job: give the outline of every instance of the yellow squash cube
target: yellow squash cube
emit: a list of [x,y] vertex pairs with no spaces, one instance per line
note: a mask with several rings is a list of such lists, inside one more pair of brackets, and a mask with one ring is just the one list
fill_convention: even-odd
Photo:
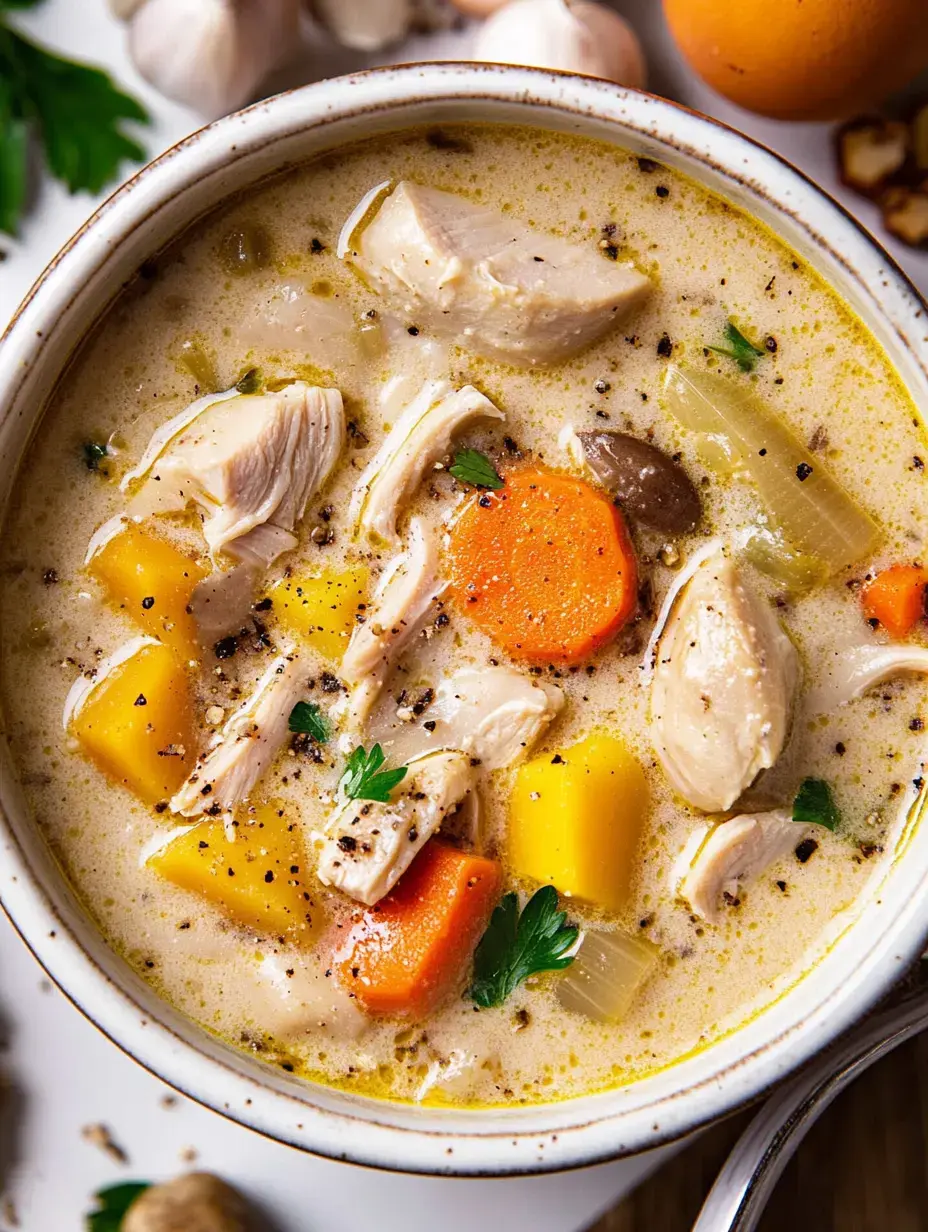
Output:
[[209,572],[163,538],[150,534],[129,523],[102,546],[91,559],[87,568],[104,588],[111,602],[127,612],[144,632],[175,648],[185,659],[196,658],[200,653],[195,622],[188,610],[193,589]]
[[525,763],[517,772],[510,808],[509,850],[512,867],[516,875],[554,886],[564,894],[575,896],[609,911],[619,911],[627,901],[635,851],[648,803],[648,789],[643,769],[620,739],[603,733],[595,733],[557,755],[546,754]]
[[90,693],[70,721],[70,732],[80,743],[85,753],[104,774],[131,790],[149,805],[166,800],[175,793],[192,769],[196,759],[194,711],[187,670],[174,651],[163,644],[145,643],[130,657],[110,670]]
[[238,923],[266,935],[308,943],[315,939],[322,921],[322,913],[309,892],[310,878],[300,824],[271,806],[263,806],[235,826],[235,840],[227,839],[223,819],[204,821],[179,834],[148,860],[150,867],[173,884],[204,897]]
[[324,658],[333,663],[340,662],[357,622],[356,617],[366,604],[369,581],[369,571],[366,566],[355,566],[341,571],[327,570],[316,576],[285,578],[272,592],[273,609],[279,625],[296,637],[303,639]]

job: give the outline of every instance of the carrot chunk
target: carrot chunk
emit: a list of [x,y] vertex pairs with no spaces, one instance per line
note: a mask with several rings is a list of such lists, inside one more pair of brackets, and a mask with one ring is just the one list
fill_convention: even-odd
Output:
[[422,1019],[453,991],[484,929],[499,893],[500,869],[495,861],[467,854],[433,840],[426,845],[389,896],[363,914],[353,926],[339,970],[342,983],[368,1011]]
[[480,494],[463,512],[450,535],[452,596],[471,620],[513,656],[533,661],[580,661],[615,635],[631,615],[636,605],[637,573],[634,551],[621,513],[589,483],[566,475],[528,467],[510,473],[502,490]]
[[870,620],[877,620],[890,635],[897,638],[902,638],[910,634],[924,614],[925,587],[928,582],[928,571],[918,566],[898,564],[881,571],[873,581],[865,587],[862,598],[865,615]]

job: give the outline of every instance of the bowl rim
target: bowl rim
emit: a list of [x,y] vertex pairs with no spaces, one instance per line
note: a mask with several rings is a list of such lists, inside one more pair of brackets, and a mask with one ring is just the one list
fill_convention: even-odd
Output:
[[[586,1166],[661,1145],[748,1103],[825,1044],[877,1000],[922,950],[928,921],[918,904],[928,887],[928,826],[909,837],[909,859],[894,861],[874,892],[892,877],[897,907],[877,901],[866,936],[859,918],[835,940],[827,961],[852,931],[861,937],[833,974],[829,991],[803,975],[786,999],[797,1011],[779,1018],[769,1008],[725,1038],[742,1042],[723,1065],[704,1064],[720,1052],[720,1043],[628,1087],[524,1109],[449,1110],[448,1114],[356,1097],[292,1080],[289,1085],[234,1060],[228,1047],[210,1048],[205,1031],[188,1031],[168,1005],[115,965],[96,960],[59,907],[15,832],[8,782],[0,785],[0,904],[29,949],[70,1001],[128,1056],[195,1101],[273,1139],[331,1158],[397,1171],[464,1176],[508,1176]],[[46,268],[0,338],[0,421],[15,410],[16,391],[39,359],[56,322],[91,272],[103,268],[116,242],[198,179],[206,167],[231,167],[267,141],[379,113],[397,114],[396,130],[425,121],[403,113],[421,105],[475,102],[500,111],[525,108],[527,125],[553,114],[614,131],[617,146],[630,136],[659,155],[674,151],[769,205],[778,218],[792,221],[816,250],[871,297],[899,352],[928,392],[928,337],[924,337],[928,307],[902,270],[847,210],[799,170],[766,147],[725,124],[666,99],[573,74],[464,62],[388,66],[313,84],[267,99],[191,134],[144,167],[107,199]],[[647,1102],[632,1097],[649,1082],[656,1094]],[[666,1076],[692,1072],[692,1080],[682,1087]]]

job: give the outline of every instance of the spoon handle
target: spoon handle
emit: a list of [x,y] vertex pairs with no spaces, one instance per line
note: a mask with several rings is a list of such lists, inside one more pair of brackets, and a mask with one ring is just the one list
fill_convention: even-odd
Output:
[[928,1025],[928,992],[919,991],[899,1004],[865,1020],[832,1047],[825,1050],[769,1098],[733,1148],[701,1210],[691,1232],[753,1232],[781,1175],[808,1132],[838,1094],[866,1069]]

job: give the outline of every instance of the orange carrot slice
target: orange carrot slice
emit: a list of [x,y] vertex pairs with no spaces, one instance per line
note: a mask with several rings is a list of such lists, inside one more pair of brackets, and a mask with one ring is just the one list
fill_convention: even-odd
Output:
[[451,534],[451,580],[453,597],[474,623],[514,657],[535,661],[580,661],[615,635],[630,617],[636,605],[637,573],[634,551],[621,513],[599,492],[584,480],[527,466],[508,475],[503,489],[477,496],[459,518]]
[[500,868],[494,861],[465,853],[433,840],[425,846],[390,895],[358,918],[347,940],[347,955],[339,963],[341,982],[368,1011],[422,1019],[453,991],[463,978],[465,966],[485,928],[499,892]]
[[874,580],[864,588],[862,599],[865,615],[870,620],[876,620],[893,637],[902,638],[910,634],[924,614],[925,587],[928,582],[928,571],[918,566],[898,564],[881,571]]

